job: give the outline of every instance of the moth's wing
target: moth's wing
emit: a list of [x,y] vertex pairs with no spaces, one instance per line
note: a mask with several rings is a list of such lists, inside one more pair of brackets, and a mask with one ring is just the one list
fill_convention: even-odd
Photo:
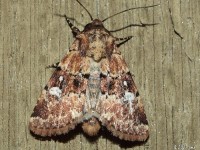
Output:
[[84,61],[78,52],[74,51],[67,54],[60,63],[59,68],[55,70],[49,81],[42,92],[41,96],[39,98],[31,116],[29,127],[32,132],[38,135],[45,136],[49,136],[62,134],[67,132],[75,127],[80,121],[82,116],[83,116],[82,112],[84,103],[86,98],[84,93],[86,89],[88,79],[80,74],[80,65],[81,61]]
[[106,71],[110,72],[109,76],[101,76],[101,87],[102,95],[101,95],[99,108],[100,112],[100,118],[99,118],[103,125],[107,127],[107,129],[111,131],[113,135],[117,136],[121,139],[133,141],[145,141],[148,137],[149,134],[148,129],[148,121],[147,121],[142,102],[135,84],[125,62],[119,54],[113,54],[110,60],[103,60],[105,61],[102,65],[102,73],[106,75]]

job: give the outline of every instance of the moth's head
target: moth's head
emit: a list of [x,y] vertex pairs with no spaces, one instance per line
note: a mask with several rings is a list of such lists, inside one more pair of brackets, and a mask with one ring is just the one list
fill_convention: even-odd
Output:
[[102,21],[98,19],[94,19],[93,21],[92,19],[92,22],[87,24],[84,29],[83,31],[86,31],[94,29],[105,29],[106,30],[104,26]]

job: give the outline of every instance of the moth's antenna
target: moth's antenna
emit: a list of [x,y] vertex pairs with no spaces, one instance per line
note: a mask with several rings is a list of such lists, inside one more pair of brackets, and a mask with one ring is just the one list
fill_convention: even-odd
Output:
[[76,0],[86,11],[90,17],[90,18],[93,22],[93,18],[89,11],[84,7],[82,3],[81,4],[79,0]]
[[109,32],[117,32],[125,29],[131,27],[137,27],[135,26],[141,27],[152,26],[157,25],[160,23],[156,23],[148,24],[140,22],[142,23],[140,24],[130,24],[122,28],[117,29],[113,30],[109,30]]
[[127,9],[112,15],[102,20],[102,22],[103,22],[109,19],[110,18],[111,18],[117,15],[125,12],[131,10],[137,9],[141,9],[145,8],[154,7],[159,5],[161,4],[155,4],[157,5],[152,5],[141,7],[136,7]]

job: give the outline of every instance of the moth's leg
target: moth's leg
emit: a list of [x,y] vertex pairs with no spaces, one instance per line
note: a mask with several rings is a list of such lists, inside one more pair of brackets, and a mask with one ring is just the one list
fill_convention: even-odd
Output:
[[120,38],[116,38],[116,41],[123,41],[119,43],[118,42],[117,47],[119,47],[129,41],[133,36],[127,36],[129,37]]
[[71,29],[74,36],[75,36],[80,33],[80,30],[71,23],[71,22],[66,15],[62,15],[56,14],[58,16],[63,17],[67,20],[66,21]]
[[58,64],[59,66],[59,62],[57,62],[57,63],[46,66],[45,68],[49,69],[50,68],[59,68]]

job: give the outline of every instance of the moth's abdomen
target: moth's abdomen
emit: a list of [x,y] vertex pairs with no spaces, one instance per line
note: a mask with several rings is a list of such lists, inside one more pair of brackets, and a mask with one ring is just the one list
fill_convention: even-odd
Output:
[[98,133],[100,128],[101,128],[99,122],[96,118],[92,117],[92,118],[84,122],[82,126],[84,132],[90,136],[94,136],[98,134],[96,133]]
[[95,109],[98,99],[99,99],[100,90],[99,86],[100,88],[100,78],[98,77],[90,76],[88,83],[88,95],[87,95],[90,100],[91,109]]
[[88,112],[91,110],[94,110],[95,111],[97,104],[99,100],[99,97],[101,93],[100,86],[100,67],[99,63],[94,62],[96,61],[91,60],[90,69],[90,75],[88,81],[88,85],[86,91],[86,98],[87,98],[85,107],[85,111]]

